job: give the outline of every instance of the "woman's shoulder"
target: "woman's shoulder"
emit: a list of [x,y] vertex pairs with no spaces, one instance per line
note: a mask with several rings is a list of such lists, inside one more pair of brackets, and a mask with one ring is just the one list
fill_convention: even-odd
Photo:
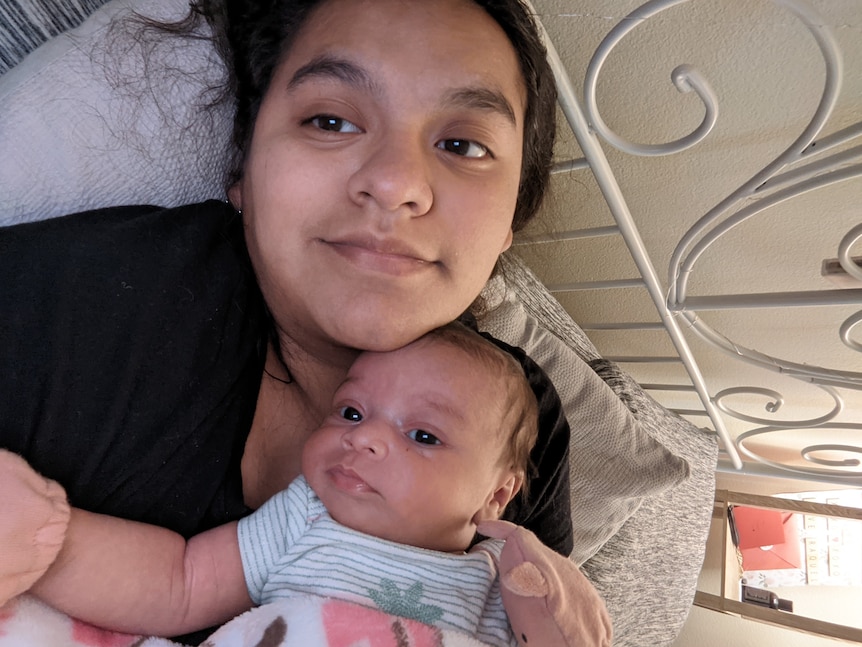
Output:
[[217,200],[173,208],[144,205],[116,206],[0,228],[0,274],[11,274],[20,281],[37,283],[48,277],[61,277],[74,282],[66,288],[85,287],[88,281],[103,284],[117,282],[126,289],[136,281],[139,286],[156,285],[162,280],[180,283],[184,281],[204,282],[254,283],[245,247],[241,217],[227,204]]
[[[120,236],[145,232],[150,236],[193,235],[212,230],[217,233],[241,233],[240,217],[228,203],[216,200],[168,208],[154,205],[125,205],[100,208],[60,216],[0,227],[0,243],[13,244],[64,237],[81,244],[88,242],[99,243],[104,235]],[[146,242],[146,237],[139,242]]]

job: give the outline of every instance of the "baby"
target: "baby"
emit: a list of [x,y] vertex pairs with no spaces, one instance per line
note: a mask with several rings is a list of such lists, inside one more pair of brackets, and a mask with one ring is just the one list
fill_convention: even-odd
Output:
[[[495,563],[503,543],[489,538],[470,549],[480,522],[497,519],[524,483],[537,430],[537,403],[520,365],[510,354],[457,323],[433,331],[405,347],[388,353],[361,353],[336,392],[329,415],[304,444],[301,476],[250,516],[186,540],[165,529],[73,509],[64,545],[56,561],[31,591],[64,612],[103,627],[139,634],[176,635],[223,623],[248,608],[278,599],[309,594],[344,599],[447,629],[457,630],[494,645],[516,645],[502,601]],[[407,609],[392,592],[419,594]]]

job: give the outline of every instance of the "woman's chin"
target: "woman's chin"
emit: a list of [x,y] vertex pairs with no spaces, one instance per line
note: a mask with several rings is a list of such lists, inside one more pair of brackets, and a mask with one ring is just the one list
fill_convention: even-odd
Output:
[[348,347],[364,351],[386,352],[398,349],[416,340],[431,330],[447,323],[453,319],[443,319],[438,316],[432,320],[428,318],[421,322],[417,320],[397,321],[390,318],[383,317],[376,322],[365,325],[359,323],[350,330],[343,330],[339,336],[343,344]]

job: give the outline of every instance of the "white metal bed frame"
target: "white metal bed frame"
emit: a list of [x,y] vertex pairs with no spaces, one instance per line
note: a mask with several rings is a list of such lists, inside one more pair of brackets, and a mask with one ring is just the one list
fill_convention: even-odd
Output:
[[[727,455],[719,462],[719,470],[741,470],[745,473],[862,486],[861,444],[814,443],[806,446],[801,455],[812,467],[791,466],[768,460],[745,446],[746,440],[758,435],[791,428],[822,429],[826,427],[858,429],[862,439],[862,419],[858,424],[834,422],[845,406],[840,389],[862,390],[862,372],[842,371],[789,361],[737,344],[706,322],[704,313],[715,310],[836,305],[862,305],[862,288],[811,291],[695,296],[688,294],[688,280],[703,252],[730,229],[770,207],[821,187],[862,176],[862,144],[828,151],[862,137],[862,120],[827,137],[816,139],[832,113],[842,84],[842,55],[832,31],[803,0],[772,0],[793,13],[814,37],[826,66],[826,80],[818,107],[806,128],[784,152],[706,213],[678,241],[670,263],[667,285],[661,282],[602,147],[603,141],[631,155],[652,156],[673,154],[699,144],[711,131],[718,117],[718,100],[705,77],[690,65],[680,65],[672,71],[671,79],[680,92],[695,91],[705,107],[703,121],[693,132],[671,143],[645,145],[628,141],[611,130],[602,120],[596,101],[596,88],[602,67],[614,47],[641,23],[669,8],[691,0],[651,0],[629,14],[610,31],[596,51],[586,71],[582,102],[547,32],[543,34],[558,88],[560,106],[585,158],[558,162],[554,173],[591,169],[615,220],[616,227],[551,233],[546,240],[617,234],[622,236],[643,280],[636,283],[647,290]],[[815,385],[830,395],[835,405],[827,414],[808,420],[777,420],[744,414],[727,403],[730,396],[751,392],[771,399],[766,412],[775,414],[783,401],[778,390],[739,386],[711,394],[682,328],[697,334],[711,346],[739,360]],[[862,238],[862,223],[846,233],[836,255],[846,274],[862,282],[862,267],[851,258],[851,247]],[[862,309],[840,324],[840,338],[852,352],[862,352],[862,343],[851,336],[862,329]],[[763,426],[732,436],[727,429],[723,415]],[[602,324],[591,329],[644,329],[649,324]],[[843,456],[840,460],[822,458],[824,451]],[[642,385],[664,390],[678,388],[673,385]],[[591,285],[583,287],[621,287],[618,281],[615,286]],[[743,464],[741,454],[751,460]]]

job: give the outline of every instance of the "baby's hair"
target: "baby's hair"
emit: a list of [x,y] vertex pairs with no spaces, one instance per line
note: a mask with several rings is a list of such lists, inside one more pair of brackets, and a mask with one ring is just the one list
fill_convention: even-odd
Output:
[[536,397],[520,363],[515,357],[480,334],[459,322],[452,322],[426,333],[418,342],[441,342],[466,352],[485,366],[487,379],[500,383],[500,407],[502,411],[502,424],[501,433],[507,442],[500,460],[511,467],[523,477],[522,492],[526,492],[531,469],[530,454],[538,436],[538,407]]

